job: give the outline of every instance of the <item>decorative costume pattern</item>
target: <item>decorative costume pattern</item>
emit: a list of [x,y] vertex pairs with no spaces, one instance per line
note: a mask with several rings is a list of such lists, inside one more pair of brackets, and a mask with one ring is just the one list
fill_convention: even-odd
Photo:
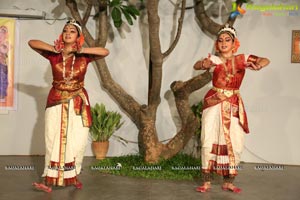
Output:
[[244,63],[255,56],[245,56],[243,53],[232,57],[223,62],[218,56],[211,56],[211,61],[216,64],[216,66],[213,72],[213,88],[208,91],[204,99],[204,105],[202,117],[202,129],[201,133],[202,153],[202,171],[205,173],[215,172],[220,175],[225,176],[235,176],[239,168],[240,156],[242,152],[244,144],[244,134],[249,132],[247,117],[241,96],[240,97],[239,89],[245,74],[246,64]]
[[[91,124],[91,118],[90,105],[88,95],[84,87],[84,77],[86,73],[88,63],[92,61],[92,58],[87,55],[81,54],[80,55],[76,54],[69,57],[64,61],[62,54],[53,53],[45,51],[41,54],[50,61],[52,69],[53,80],[52,87],[48,95],[45,118],[45,139],[46,145],[45,168],[42,176],[45,177],[46,185],[64,186],[76,184],[77,180],[76,176],[80,173],[83,156],[87,142],[89,128]],[[65,77],[70,77],[72,72],[72,78],[67,80],[66,82]]]

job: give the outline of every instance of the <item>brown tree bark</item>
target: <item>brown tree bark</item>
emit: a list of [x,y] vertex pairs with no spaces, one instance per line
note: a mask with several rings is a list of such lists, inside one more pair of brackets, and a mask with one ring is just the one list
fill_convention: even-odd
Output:
[[[162,76],[163,59],[172,52],[178,42],[184,16],[185,0],[182,1],[181,17],[180,17],[176,36],[174,41],[168,50],[164,53],[161,52],[161,48],[159,34],[160,19],[158,15],[158,6],[159,0],[147,0],[147,5],[149,29],[150,56],[152,67],[148,103],[147,105],[141,105],[131,96],[117,83],[113,80],[104,58],[96,62],[97,68],[101,78],[101,84],[114,99],[124,111],[128,114],[139,130],[139,141],[140,151],[144,156],[146,162],[153,163],[158,162],[160,158],[168,159],[177,154],[188,142],[194,133],[198,126],[198,122],[190,107],[188,98],[191,93],[207,84],[211,79],[210,73],[206,72],[202,74],[185,81],[176,81],[172,83],[171,88],[174,94],[177,108],[182,122],[182,126],[180,130],[168,143],[164,144],[159,141],[155,125],[157,108],[161,101],[160,97]],[[106,0],[95,1],[87,0],[88,7],[82,18],[78,12],[77,5],[75,0],[66,0],[66,3],[75,19],[82,23],[84,33],[86,37],[87,46],[105,46],[107,39],[108,22],[107,15],[107,5]],[[196,15],[202,25],[211,33],[216,34],[216,32],[221,25],[216,24],[209,19],[205,12],[204,6],[202,0],[197,3],[195,7]],[[91,5],[96,6],[99,13],[99,27],[97,39],[93,39],[91,35],[85,26],[87,19],[91,11]]]
[[[203,29],[207,31],[211,34],[213,35],[217,35],[218,31],[222,28],[223,25],[217,23],[212,20],[207,14],[205,10],[205,8],[203,0],[194,0],[194,9],[196,17],[199,22],[202,26]],[[236,18],[230,19],[232,18],[228,18],[227,23],[230,23],[228,24],[233,25],[235,21]],[[238,2],[238,5],[242,5],[243,4]]]

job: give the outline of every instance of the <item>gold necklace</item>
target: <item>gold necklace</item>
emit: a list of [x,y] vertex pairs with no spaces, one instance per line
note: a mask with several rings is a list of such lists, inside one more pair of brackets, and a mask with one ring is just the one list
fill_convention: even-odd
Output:
[[63,55],[62,53],[63,63],[63,78],[64,80],[67,85],[70,85],[71,83],[70,81],[73,79],[74,71],[75,55],[73,57],[71,68],[71,72],[69,77],[66,77],[65,73],[66,69],[65,64],[66,66],[66,61],[64,56]]
[[226,76],[225,78],[226,82],[229,82],[230,79],[233,78],[236,73],[235,68],[235,64],[234,57],[235,56],[231,57],[232,65],[232,73],[229,73],[229,71],[225,63],[226,62],[226,58],[222,57],[221,58],[222,64],[224,67],[225,72]]

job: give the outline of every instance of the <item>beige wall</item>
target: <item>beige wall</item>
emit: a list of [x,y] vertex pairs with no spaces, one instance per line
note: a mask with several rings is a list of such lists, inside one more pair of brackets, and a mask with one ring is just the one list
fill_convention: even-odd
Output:
[[[298,154],[300,147],[298,143],[300,139],[299,131],[300,125],[300,94],[298,93],[300,85],[300,64],[292,64],[290,60],[291,54],[291,31],[300,27],[299,16],[264,16],[258,11],[248,10],[242,18],[238,18],[235,25],[241,45],[238,53],[253,54],[269,58],[271,62],[269,67],[259,72],[248,71],[241,89],[242,95],[246,106],[251,133],[246,136],[246,147],[241,160],[248,162],[269,162],[283,164],[293,164],[300,165],[300,158]],[[25,155],[44,154],[43,120],[45,103],[51,84],[51,74],[49,62],[43,58],[29,48],[26,42],[30,39],[39,39],[52,43],[58,36],[65,21],[56,21],[52,26],[41,20],[20,20],[20,51],[17,84],[18,82],[18,109],[7,114],[0,114],[0,155]],[[196,60],[204,57],[213,50],[213,42],[211,38],[203,34],[194,19],[194,10],[187,10],[181,38],[174,52],[165,60],[163,76],[164,76],[161,95],[162,101],[158,111],[157,129],[161,140],[167,139],[173,136],[177,129],[178,118],[174,104],[173,98],[169,91],[170,85],[174,80],[187,80],[199,72],[193,71],[192,66]],[[111,53],[107,61],[113,77],[121,85],[142,104],[147,103],[147,66],[143,53],[142,38],[139,23],[135,22],[134,26],[121,33],[113,29],[114,37],[107,45]],[[118,106],[100,86],[94,66],[90,64],[86,79],[86,88],[89,93],[92,105],[98,102],[104,102],[111,110],[119,110]],[[46,0],[40,1],[8,1],[0,0],[1,9],[16,6],[22,9],[31,8],[46,11],[48,18],[53,18],[53,12],[57,14],[65,7],[55,8],[59,5]],[[168,1],[161,1],[160,5],[161,23],[161,40],[163,51],[168,47],[173,24],[173,8]],[[138,152],[137,144],[123,145],[115,139],[111,139],[109,155],[114,156]],[[133,141],[137,141],[137,130],[133,123],[122,112],[125,122],[124,126],[115,134]],[[208,90],[209,85],[191,96],[191,104],[201,100],[204,92]],[[287,3],[282,1],[254,1],[258,4]],[[90,145],[88,145],[86,155],[92,155]],[[289,1],[289,4],[298,4],[300,9],[300,1]],[[187,4],[192,4],[193,0],[188,0]],[[59,18],[66,17],[64,13]]]

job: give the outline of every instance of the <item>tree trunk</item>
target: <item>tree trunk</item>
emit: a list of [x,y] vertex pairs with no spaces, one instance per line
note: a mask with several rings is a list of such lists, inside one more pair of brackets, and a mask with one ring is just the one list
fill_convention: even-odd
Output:
[[[148,105],[141,105],[118,84],[113,80],[106,64],[105,59],[98,60],[96,63],[101,79],[101,84],[114,99],[124,111],[128,114],[139,130],[139,141],[140,153],[143,154],[146,162],[153,163],[158,162],[160,158],[168,159],[177,154],[187,143],[195,132],[199,124],[189,105],[189,95],[193,92],[201,88],[211,80],[211,74],[207,72],[192,78],[186,82],[176,81],[171,84],[171,89],[175,97],[176,104],[182,124],[181,129],[168,143],[164,144],[158,140],[158,136],[155,125],[156,119],[157,108],[161,101],[160,97],[162,77],[163,58],[171,53],[175,47],[180,35],[184,14],[184,8],[181,9],[181,16],[179,22],[178,33],[174,41],[166,53],[161,52],[159,32],[160,19],[158,15],[158,0],[148,0],[147,5],[149,28],[149,35],[151,67],[150,72]],[[93,39],[85,26],[86,18],[82,19],[78,11],[76,1],[72,0],[66,0],[67,5],[71,11],[73,17],[78,21],[83,22],[83,30],[86,37],[87,44],[90,46],[99,45],[104,47],[107,40],[107,26],[108,22],[107,17],[107,7],[106,0],[101,0],[99,4],[94,4],[94,6],[98,6],[96,10],[99,10],[99,30],[98,39]],[[214,34],[221,26],[211,21],[207,16],[205,12],[204,6],[202,1],[195,6],[195,13],[200,22],[208,31]],[[91,9],[88,7],[84,16],[89,16]],[[185,7],[185,0],[182,1],[182,6]],[[90,0],[89,3],[95,2]]]

